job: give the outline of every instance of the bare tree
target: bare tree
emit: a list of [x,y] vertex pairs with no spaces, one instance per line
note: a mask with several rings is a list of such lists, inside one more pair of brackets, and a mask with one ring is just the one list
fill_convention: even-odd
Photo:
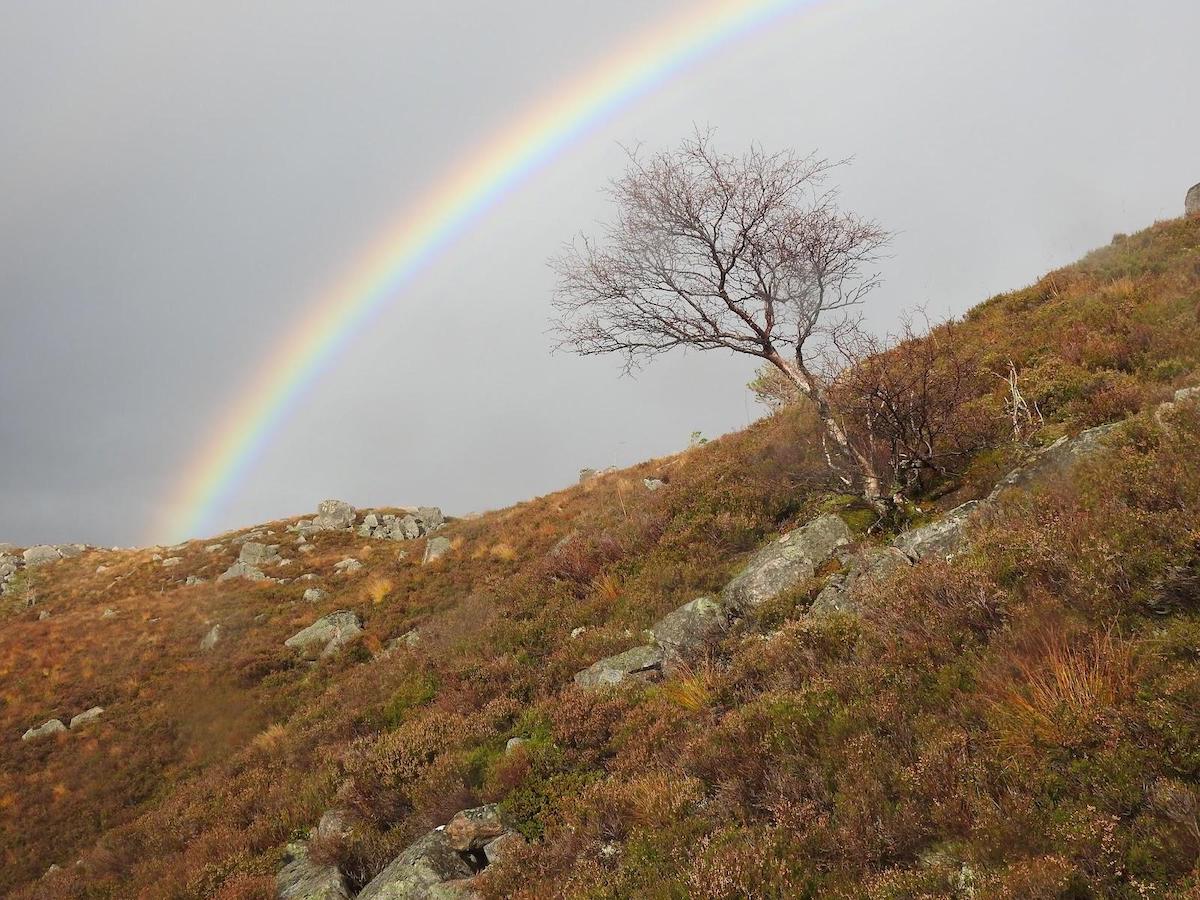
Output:
[[875,223],[843,211],[826,183],[837,162],[785,152],[769,154],[754,146],[740,157],[716,153],[708,133],[698,133],[677,149],[644,158],[634,150],[627,172],[609,187],[618,214],[601,241],[580,238],[554,261],[560,284],[554,301],[559,345],[583,355],[617,353],[625,356],[627,370],[643,359],[679,348],[722,349],[760,358],[771,364],[815,405],[823,426],[829,464],[846,478],[857,474],[865,498],[877,507],[884,499],[881,481],[872,457],[856,448],[830,406],[827,381],[816,361],[829,332],[849,309],[860,305],[881,281],[870,269],[889,236]]

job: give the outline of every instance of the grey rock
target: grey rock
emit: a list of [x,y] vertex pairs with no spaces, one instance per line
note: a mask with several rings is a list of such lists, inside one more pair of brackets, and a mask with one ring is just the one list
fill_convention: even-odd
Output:
[[192,574],[187,576],[185,580],[185,585],[190,586],[200,585],[206,583],[206,579],[197,575]]
[[323,838],[345,837],[351,833],[350,814],[347,810],[339,809],[331,809],[323,812],[316,829],[316,836]]
[[[438,898],[455,896],[453,883],[474,876],[475,870],[465,857],[451,846],[444,829],[435,829],[416,841],[363,888],[357,900],[434,900]],[[443,890],[450,883],[449,891]]]
[[786,534],[757,552],[743,571],[728,583],[722,593],[722,600],[726,607],[737,614],[756,607],[813,576],[816,568],[827,560],[836,549],[851,542],[852,536],[849,528],[839,516],[831,514],[818,517],[804,526]]
[[344,530],[352,527],[356,519],[356,510],[348,503],[338,500],[325,500],[319,504],[317,516],[312,522],[319,530]]
[[251,541],[247,541],[241,546],[238,561],[247,565],[256,567],[279,560],[278,545],[266,545],[262,543]]
[[416,512],[416,517],[423,525],[427,532],[434,530],[442,526],[445,520],[441,509],[437,507],[419,507]]
[[310,859],[306,844],[298,842],[288,844],[285,854],[284,863],[276,878],[277,897],[281,900],[349,900],[351,894],[342,875],[336,867],[319,865]]
[[22,736],[22,741],[26,741],[43,738],[54,734],[67,731],[67,728],[60,719],[51,719],[40,726],[28,729]]
[[1179,403],[1188,402],[1192,400],[1200,400],[1200,386],[1193,386],[1179,389],[1174,392],[1173,399],[1174,403]]
[[218,553],[223,551],[225,547],[221,544],[217,543],[204,546],[204,550],[209,553]]
[[41,610],[38,615],[38,621],[45,621],[51,617],[51,613],[46,610]]
[[267,577],[261,570],[254,566],[241,561],[233,563],[224,573],[217,577],[217,582],[222,582],[237,578],[241,578],[252,581],[261,581],[266,579]]
[[574,683],[581,688],[590,689],[615,685],[627,681],[644,681],[653,680],[660,676],[665,655],[662,648],[650,646],[638,646],[619,654],[600,660],[588,668],[577,673],[574,677]]
[[442,557],[451,550],[451,544],[450,540],[444,537],[438,536],[432,538],[427,542],[422,562],[424,564],[432,562]]
[[1200,184],[1197,184],[1189,189],[1185,197],[1185,216],[1200,216]]
[[341,572],[351,573],[359,570],[363,568],[363,564],[359,560],[352,558],[345,558],[334,565],[334,569]]
[[660,479],[656,478],[646,478],[642,480],[644,485],[651,492],[656,491],[663,487],[665,487],[666,483]]
[[310,544],[306,544],[298,546],[298,552],[304,554],[313,552],[315,548]]
[[58,547],[47,545],[37,545],[24,550],[23,559],[26,566],[32,568],[63,559]]
[[953,557],[966,543],[966,531],[971,517],[981,506],[981,501],[969,501],[949,511],[938,519],[926,525],[901,533],[892,542],[892,546],[901,551],[910,559],[914,561],[930,556],[946,559]]
[[290,649],[299,651],[302,656],[309,659],[328,656],[359,637],[362,633],[362,621],[356,613],[344,610],[335,612],[323,617],[286,640],[284,645]]
[[209,651],[215,648],[220,639],[222,630],[222,626],[218,623],[213,625],[202,639],[200,643],[200,649],[203,651]]
[[460,811],[454,815],[444,829],[447,841],[452,848],[460,852],[482,850],[486,844],[502,835],[509,829],[501,817],[497,803]]
[[506,754],[510,754],[526,743],[526,739],[521,737],[512,737],[506,742],[505,751]]
[[80,555],[87,550],[86,545],[80,544],[62,544],[55,547],[59,552],[62,558],[72,558]]
[[525,845],[525,839],[517,832],[510,831],[503,834],[483,846],[483,852],[489,865],[498,862],[516,849]]
[[654,640],[665,652],[668,658],[676,657],[698,649],[724,631],[728,623],[727,612],[721,604],[709,597],[701,597],[684,604],[654,624],[650,630]]
[[303,598],[304,601],[312,603],[317,603],[324,599],[328,596],[327,592],[318,588],[309,588],[304,591]]
[[819,617],[837,613],[856,613],[860,611],[857,601],[865,587],[878,583],[911,566],[911,561],[905,552],[893,547],[871,547],[854,554],[848,562],[845,572],[832,576],[815,599],[809,611],[810,616]]
[[1104,448],[1106,437],[1121,423],[1111,423],[1084,430],[1074,438],[1062,437],[1024,464],[1014,469],[999,481],[987,499],[994,500],[1009,490],[1025,488],[1049,476],[1066,471],[1078,461]]
[[161,567],[168,568],[177,566],[182,562],[182,558],[178,557],[170,557],[161,561]]
[[599,473],[593,468],[580,468],[578,481],[582,483],[586,482],[597,477]]
[[100,717],[105,711],[103,707],[95,706],[71,718],[69,726],[72,730],[85,725]]

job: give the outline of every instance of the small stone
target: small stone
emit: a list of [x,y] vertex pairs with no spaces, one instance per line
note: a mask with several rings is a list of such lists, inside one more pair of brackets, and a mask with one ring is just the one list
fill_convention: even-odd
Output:
[[586,626],[580,626],[575,628],[570,632],[570,636],[572,639],[576,639],[583,635],[587,630]]
[[238,561],[233,564],[223,573],[217,579],[218,583],[236,578],[241,578],[252,581],[262,581],[268,577],[258,568],[241,561]]
[[665,486],[667,483],[657,478],[647,478],[642,480],[644,485],[651,492],[656,491]]
[[505,753],[510,754],[526,743],[526,739],[521,737],[513,737],[506,742]]
[[106,608],[103,612],[101,616],[102,619],[110,619],[116,617],[117,613],[115,609],[111,608]]
[[335,570],[348,573],[356,572],[364,567],[359,560],[352,558],[345,558],[334,565]]
[[97,575],[108,571],[109,567],[105,565],[98,565],[95,571]]
[[185,585],[190,586],[200,585],[206,583],[205,579],[197,575],[192,574],[187,576],[185,580]]
[[304,554],[313,552],[315,548],[310,544],[305,544],[298,547],[298,552]]
[[304,591],[303,598],[304,601],[312,603],[317,603],[326,598],[328,595],[326,591],[316,588],[309,588]]
[[177,566],[182,562],[182,558],[178,557],[172,557],[162,560],[161,567],[168,568]]
[[204,547],[204,550],[209,553],[216,553],[224,551],[224,546],[218,543],[216,544],[211,544]]
[[70,727],[72,730],[87,724],[101,716],[105,711],[103,707],[95,706],[84,712],[78,714],[70,719]]

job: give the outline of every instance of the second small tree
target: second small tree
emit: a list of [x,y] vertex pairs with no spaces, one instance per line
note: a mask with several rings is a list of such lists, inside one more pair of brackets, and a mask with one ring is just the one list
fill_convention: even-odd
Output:
[[786,152],[769,154],[756,147],[737,157],[714,151],[709,134],[701,133],[674,150],[644,158],[631,152],[629,170],[609,188],[618,213],[600,241],[581,237],[553,262],[560,282],[554,302],[560,345],[582,355],[623,354],[628,369],[642,359],[683,347],[710,350],[722,349],[764,359],[814,404],[823,427],[827,460],[844,480],[857,482],[865,500],[882,510],[888,496],[871,449],[856,446],[831,405],[825,338],[853,323],[849,315],[881,282],[872,268],[889,236],[878,224],[842,210],[826,179],[836,163]]

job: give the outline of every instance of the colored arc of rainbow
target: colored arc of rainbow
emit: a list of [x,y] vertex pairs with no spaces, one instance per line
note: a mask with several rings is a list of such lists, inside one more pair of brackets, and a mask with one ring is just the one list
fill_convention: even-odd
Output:
[[757,29],[793,9],[818,5],[816,0],[719,0],[695,5],[643,33],[566,86],[540,101],[449,170],[446,176],[412,206],[334,292],[318,299],[306,316],[273,351],[237,404],[223,417],[212,441],[201,448],[186,470],[149,539],[174,541],[201,534],[216,512],[241,483],[272,437],[304,394],[370,320],[449,243],[502,196],[587,131],[711,50]]

